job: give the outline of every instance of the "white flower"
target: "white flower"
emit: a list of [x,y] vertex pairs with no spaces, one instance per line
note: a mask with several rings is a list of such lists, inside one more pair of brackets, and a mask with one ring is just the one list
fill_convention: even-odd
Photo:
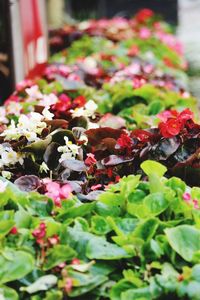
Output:
[[7,124],[9,122],[7,118],[6,117],[6,111],[4,107],[2,105],[0,108],[0,123]]
[[65,160],[70,159],[75,159],[75,158],[78,153],[80,147],[74,144],[70,141],[69,141],[68,137],[64,136],[65,144],[66,145],[58,147],[58,152],[64,153],[61,156],[61,158],[59,160],[60,163]]
[[5,192],[7,184],[9,183],[5,182],[2,182],[4,181],[0,180],[0,193],[1,193]]
[[84,67],[86,67],[89,71],[89,69],[93,69],[97,67],[97,62],[93,57],[89,57],[89,56],[85,58],[83,64],[84,62]]
[[39,101],[39,105],[46,106],[50,106],[58,102],[58,99],[56,95],[52,93],[48,95],[43,95],[41,100]]
[[12,173],[8,171],[3,171],[1,172],[2,176],[3,177],[9,180],[10,180],[10,179],[12,175]]
[[40,114],[35,112],[31,112],[28,116],[23,114],[19,117],[17,125],[14,124],[16,123],[12,120],[10,125],[4,131],[4,132],[0,135],[5,137],[5,140],[16,140],[18,139],[22,136],[24,136],[31,142],[38,140],[37,134],[41,134],[42,130],[46,127],[46,123],[42,121],[44,120],[44,116]]
[[46,120],[52,120],[54,116],[54,114],[49,111],[49,107],[48,106],[43,109],[42,114]]
[[41,171],[39,172],[43,172],[47,173],[49,170],[49,169],[46,163],[44,162],[43,161],[39,169]]
[[25,89],[26,93],[28,94],[32,101],[33,100],[34,100],[42,98],[42,94],[39,90],[39,89],[38,85],[33,85],[32,87],[28,88]]
[[88,143],[88,139],[86,135],[84,133],[82,134],[81,135],[78,140],[81,142],[85,142],[83,143],[86,144]]
[[24,155],[18,152],[16,152],[10,147],[8,147],[6,146],[3,151],[1,148],[1,150],[0,167],[14,165],[19,162],[22,165],[24,161],[23,156]]
[[73,118],[82,116],[89,117],[93,117],[96,110],[98,106],[97,105],[93,100],[89,100],[83,107],[75,109],[76,110],[71,110],[72,114]]
[[84,106],[87,112],[88,116],[93,116],[94,112],[96,111],[98,107],[96,103],[92,100],[90,100],[84,105],[86,106]]
[[11,102],[10,101],[6,107],[6,113],[9,114],[13,114],[17,116],[19,116],[21,112],[22,108],[22,107],[19,103],[12,101]]
[[88,125],[88,129],[95,129],[100,127],[97,123],[89,122]]

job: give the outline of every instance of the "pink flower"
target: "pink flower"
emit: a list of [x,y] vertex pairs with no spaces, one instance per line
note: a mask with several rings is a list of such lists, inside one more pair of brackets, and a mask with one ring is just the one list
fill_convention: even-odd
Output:
[[53,245],[51,246],[58,244],[59,242],[59,236],[58,235],[54,235],[54,236],[48,238],[48,243],[49,241],[50,245]]
[[187,202],[191,200],[191,195],[187,192],[186,191],[183,195],[183,200]]
[[98,190],[103,187],[102,186],[101,184],[96,184],[98,185],[93,185],[91,188],[92,191]]
[[151,31],[146,27],[142,27],[139,32],[139,37],[144,40],[149,38],[151,35]]
[[161,121],[166,122],[169,118],[176,117],[178,116],[178,112],[175,110],[166,110],[158,114],[157,115],[157,116]]
[[71,262],[72,265],[79,265],[80,264],[80,260],[78,258],[74,258]]
[[199,205],[198,200],[194,199],[193,200],[193,205],[195,209],[199,209]]
[[46,233],[46,225],[43,221],[42,223],[40,223],[39,227],[35,229],[32,233],[33,237],[37,238],[36,239],[36,241],[38,244],[42,244],[44,242],[43,238],[45,237]]
[[70,293],[72,289],[73,285],[73,281],[72,278],[66,278],[65,284],[64,288],[66,293]]
[[50,181],[51,182],[47,182],[46,185],[47,193],[46,191],[45,195],[53,199],[56,206],[61,206],[61,200],[66,199],[68,198],[71,192],[71,188],[70,185],[66,184],[62,186],[61,187],[59,183]]

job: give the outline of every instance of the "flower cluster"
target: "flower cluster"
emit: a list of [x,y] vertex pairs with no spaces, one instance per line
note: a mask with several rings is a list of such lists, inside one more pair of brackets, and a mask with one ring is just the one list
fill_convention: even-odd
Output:
[[69,184],[65,184],[61,186],[59,183],[51,181],[52,180],[44,179],[45,187],[46,187],[46,191],[45,195],[53,199],[56,206],[61,206],[61,201],[65,199],[68,199],[71,193],[71,188]]
[[163,137],[168,138],[178,135],[180,132],[184,127],[187,121],[193,119],[193,114],[189,109],[185,109],[185,110],[180,113],[179,113],[175,111],[166,111],[159,115],[160,118],[165,121],[159,123],[159,127],[161,134]]

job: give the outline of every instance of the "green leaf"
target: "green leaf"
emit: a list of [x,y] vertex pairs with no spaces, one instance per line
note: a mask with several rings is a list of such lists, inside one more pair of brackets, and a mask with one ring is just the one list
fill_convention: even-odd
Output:
[[32,218],[21,206],[18,211],[15,213],[15,217],[14,217],[16,224],[17,228],[30,228],[31,223],[32,219]]
[[34,260],[33,256],[28,253],[24,251],[16,251],[10,248],[5,248],[5,250],[1,251],[0,256],[0,267],[1,265],[0,272],[0,284],[16,280],[22,278],[33,270],[34,266]]
[[166,167],[159,163],[155,161],[151,160],[146,160],[148,161],[144,161],[141,165],[141,167],[144,172],[147,176],[149,176],[153,174],[155,174],[159,177],[161,177],[166,173],[167,169]]
[[133,289],[129,289],[128,291],[122,293],[121,300],[133,299],[136,300],[152,300],[152,299],[149,288],[148,287],[144,287],[144,288]]
[[110,228],[109,224],[104,217],[103,217],[96,215],[91,218],[91,228],[92,232],[98,235],[104,235],[111,231],[111,226]]
[[49,275],[51,274],[47,275],[46,275],[39,278],[33,283],[26,287],[21,287],[20,289],[21,291],[25,291],[30,294],[37,293],[35,292],[41,291],[45,291],[51,288],[55,285],[56,285],[58,279],[57,278],[55,275]]
[[186,225],[181,225],[174,228],[169,228],[165,229],[165,232],[167,236],[170,246],[183,258],[187,261],[189,262],[193,260],[194,253],[200,250],[200,230],[196,229],[194,226]]
[[103,275],[86,274],[77,272],[75,271],[69,271],[69,275],[76,283],[72,290],[69,294],[69,297],[75,297],[80,296],[90,291],[96,289],[94,288],[104,283],[107,279],[107,277]]
[[75,250],[74,251],[71,247],[64,245],[55,245],[55,246],[47,251],[46,261],[45,262],[43,268],[45,270],[49,270],[63,262],[72,260],[76,255],[77,254]]
[[118,281],[112,288],[110,292],[110,299],[113,300],[121,300],[121,296],[122,292],[124,292],[135,287],[133,284],[125,279],[121,279],[123,280]]
[[124,249],[120,247],[115,244],[107,242],[105,238],[104,238],[98,237],[100,238],[94,238],[90,240],[89,241],[87,245],[86,251],[86,255],[89,259],[93,259],[112,260],[117,260],[123,258],[127,258],[131,256],[131,255],[127,253]]
[[133,234],[134,236],[143,240],[146,242],[153,238],[153,237],[155,234],[159,224],[157,219],[156,218],[152,218],[142,222],[137,226]]
[[169,205],[169,204],[164,194],[165,193],[159,192],[157,193],[153,193],[149,195],[144,198],[144,205],[146,206],[147,212],[147,216],[156,216],[160,214],[161,213],[166,210]]
[[6,235],[8,234],[15,224],[15,222],[8,220],[2,220],[4,221],[0,221],[0,239],[1,239]]
[[95,202],[91,203],[82,204],[76,207],[72,207],[66,210],[67,211],[63,213],[58,216],[58,220],[63,221],[64,221],[68,218],[82,217],[92,212],[95,206]]
[[9,287],[5,286],[0,286],[0,299],[5,300],[19,300],[19,297],[16,291],[13,289]]

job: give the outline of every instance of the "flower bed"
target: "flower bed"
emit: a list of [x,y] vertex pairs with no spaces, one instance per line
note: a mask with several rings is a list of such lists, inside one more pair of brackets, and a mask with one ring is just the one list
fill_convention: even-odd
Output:
[[90,299],[98,300],[109,299],[199,299],[200,208],[199,165],[200,127],[198,121],[197,101],[187,91],[184,59],[180,51],[180,46],[166,24],[159,21],[152,11],[144,10],[131,20],[120,19],[91,21],[68,28],[67,35],[79,32],[80,39],[70,45],[68,49],[52,57],[50,64],[41,78],[21,83],[0,110],[0,165],[1,169],[0,188],[0,238],[1,242],[0,269],[0,296],[4,299]]

